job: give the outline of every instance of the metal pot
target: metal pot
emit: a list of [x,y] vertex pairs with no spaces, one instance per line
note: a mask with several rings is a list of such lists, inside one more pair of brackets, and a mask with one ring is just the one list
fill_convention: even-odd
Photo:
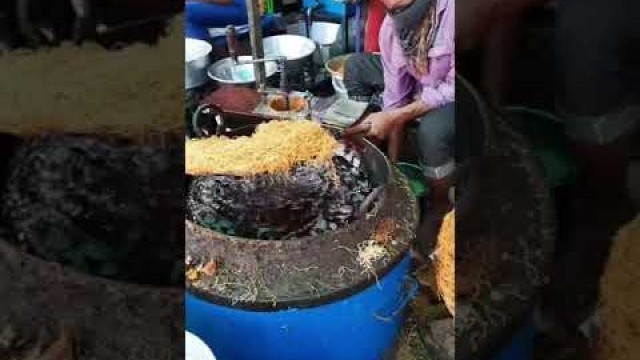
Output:
[[[233,65],[231,58],[224,58],[209,66],[207,73],[209,77],[213,80],[223,84],[228,84],[252,87],[255,83],[254,65],[252,64]],[[278,71],[276,62],[266,62],[265,65],[266,77],[267,79],[274,75]],[[238,59],[240,62],[254,59],[251,56],[239,56]]]
[[279,35],[263,38],[263,44],[265,57],[269,58],[286,57],[287,61],[286,66],[287,71],[292,73],[299,74],[304,70],[304,66],[313,61],[313,55],[317,47],[314,41],[306,37],[294,35]]
[[185,89],[191,89],[203,85],[208,81],[207,74],[207,68],[210,63],[209,56],[212,51],[212,45],[205,41],[196,39],[186,38],[185,41]]

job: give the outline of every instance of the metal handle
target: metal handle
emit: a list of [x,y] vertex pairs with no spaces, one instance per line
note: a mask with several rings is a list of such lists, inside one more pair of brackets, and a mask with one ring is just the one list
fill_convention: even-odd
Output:
[[238,57],[237,53],[238,49],[238,45],[235,26],[229,24],[226,28],[226,37],[227,45],[229,56],[232,60],[234,64],[238,61]]
[[206,114],[210,115],[213,114],[215,122],[216,122],[215,135],[220,136],[224,129],[224,124],[223,113],[221,109],[214,105],[210,104],[200,104],[195,110],[192,116],[192,126],[193,130],[197,137],[202,137],[210,135],[202,130],[200,126],[200,118],[201,114]]
[[418,293],[420,288],[420,284],[414,277],[407,275],[405,278],[405,289],[403,289],[404,294],[400,300],[392,309],[384,310],[380,313],[374,315],[376,319],[387,322],[390,322],[400,314],[401,314],[408,304],[416,297]]
[[288,83],[287,74],[286,61],[286,57],[280,57],[277,61],[280,73],[280,90],[285,93],[288,94]]
[[307,111],[306,118],[307,120],[311,120],[313,119],[312,108],[313,100],[314,96],[311,92],[307,91],[306,90],[304,97],[307,104]]
[[316,0],[314,0],[312,4],[308,7],[305,10],[305,27],[306,37],[311,38],[311,27],[313,20],[313,12],[320,7],[321,4]]

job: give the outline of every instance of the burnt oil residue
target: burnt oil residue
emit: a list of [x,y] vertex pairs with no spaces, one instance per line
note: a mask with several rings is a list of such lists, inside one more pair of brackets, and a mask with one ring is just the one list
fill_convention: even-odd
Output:
[[[208,192],[205,205],[202,198],[188,206],[190,214],[185,220],[186,285],[190,292],[213,303],[255,310],[268,310],[314,306],[347,297],[373,284],[404,258],[415,236],[418,218],[416,200],[412,197],[407,179],[398,171],[394,171],[382,153],[369,142],[363,140],[344,146],[347,151],[335,153],[333,176],[326,179],[318,174],[322,168],[306,169],[307,174],[315,172],[313,178],[323,185],[329,179],[335,184],[326,188],[330,196],[323,198],[309,198],[315,205],[316,211],[299,231],[290,232],[288,236],[256,237],[241,237],[236,230],[238,225],[222,229],[209,226],[201,221],[204,211],[193,217],[194,211],[208,206],[207,215],[215,215],[215,207],[234,206],[245,218],[252,213],[242,201],[245,193],[242,185],[235,185],[240,192],[232,196],[223,196],[218,187]],[[188,192],[189,201],[193,203],[193,195],[202,194],[202,183],[199,190]],[[310,214],[291,211],[284,211],[299,219]],[[255,178],[233,180],[243,182],[255,182]],[[268,194],[275,199],[283,194]],[[281,205],[276,201],[270,201],[271,205]],[[271,206],[270,210],[278,210],[277,206]],[[251,221],[262,220],[254,217]]]
[[372,185],[356,152],[352,150],[344,150],[334,156],[332,166],[299,165],[286,174],[271,175],[262,174],[249,178],[242,178],[230,176],[198,176],[192,182],[187,194],[187,218],[202,226],[230,235],[256,239],[276,239],[283,240],[311,235],[317,235],[342,228],[356,219],[358,210],[372,190]]
[[182,283],[183,234],[181,230],[184,210],[183,196],[175,191],[182,188],[183,174],[183,145],[181,141],[160,146],[136,143],[116,136],[102,137],[83,134],[50,134],[28,138],[13,151],[9,161],[4,164],[4,181],[1,192],[3,200],[2,219],[10,234],[9,240],[20,248],[43,259],[54,261],[92,275],[133,283],[160,285],[177,285]]
[[6,133],[0,133],[0,185],[4,185],[5,180],[8,175],[9,168],[9,164],[23,140],[19,137],[15,135]]
[[[386,188],[383,202],[371,212],[339,230],[297,239],[269,241],[232,237],[199,226],[186,220],[186,249],[187,269],[203,269],[192,279],[187,272],[187,287],[191,293],[214,303],[255,310],[271,310],[292,307],[302,308],[316,306],[347,297],[373,284],[397,264],[406,254],[414,238],[417,225],[417,204],[411,196],[407,181],[402,174],[394,173],[394,180]],[[369,268],[363,267],[359,261],[362,250],[370,244],[384,248],[385,255],[372,261]],[[206,271],[209,264],[213,264],[212,271]]]

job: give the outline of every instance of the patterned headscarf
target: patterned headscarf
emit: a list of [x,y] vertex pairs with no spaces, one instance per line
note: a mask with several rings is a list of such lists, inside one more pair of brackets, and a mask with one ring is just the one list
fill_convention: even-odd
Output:
[[395,12],[390,13],[397,30],[401,46],[405,54],[420,75],[428,73],[428,59],[427,55],[429,50],[433,45],[435,41],[438,25],[438,20],[436,10],[437,0],[415,0],[410,6]]

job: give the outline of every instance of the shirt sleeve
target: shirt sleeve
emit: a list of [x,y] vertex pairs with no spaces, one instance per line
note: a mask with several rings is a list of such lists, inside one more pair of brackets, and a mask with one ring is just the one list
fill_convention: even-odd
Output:
[[455,55],[451,54],[451,66],[445,78],[442,82],[435,86],[423,84],[422,89],[421,100],[430,108],[437,108],[447,103],[455,101]]
[[402,50],[396,40],[395,35],[395,29],[388,16],[383,22],[380,32],[380,40],[381,56],[384,73],[385,85],[383,93],[383,101],[385,109],[394,109],[402,107],[410,103],[415,93],[415,80],[408,70],[406,60],[402,54]]

